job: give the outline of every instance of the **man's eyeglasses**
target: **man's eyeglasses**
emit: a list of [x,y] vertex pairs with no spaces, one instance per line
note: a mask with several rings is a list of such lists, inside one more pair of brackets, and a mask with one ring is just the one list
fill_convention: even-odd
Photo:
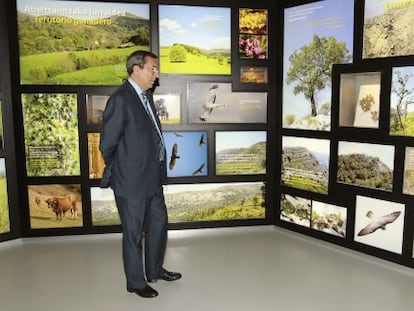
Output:
[[139,66],[142,68],[146,68],[153,73],[159,73],[159,71],[158,67],[154,66],[151,67],[146,65]]

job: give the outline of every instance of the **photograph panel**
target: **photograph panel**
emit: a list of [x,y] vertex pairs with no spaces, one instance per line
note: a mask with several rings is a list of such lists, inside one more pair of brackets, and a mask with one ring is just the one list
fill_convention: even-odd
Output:
[[404,204],[373,198],[358,195],[356,198],[355,219],[355,231],[354,240],[361,243],[372,246],[392,252],[400,254],[402,253],[403,232],[404,226],[405,208]]
[[150,50],[150,34],[149,3],[131,3],[80,1],[30,0],[17,0],[17,22],[18,26],[20,71],[21,84],[78,85],[120,85],[127,75],[125,69],[125,60],[129,54],[138,49]]
[[300,197],[282,193],[281,195],[280,208],[280,219],[283,221],[293,223],[301,226],[310,228],[311,220],[311,200]]
[[340,206],[335,205],[317,201],[312,201],[311,228],[317,230],[333,235],[345,238],[346,236],[347,212],[347,208]]
[[[329,131],[331,127],[331,87],[332,65],[335,64],[352,62],[353,56],[354,0],[348,0],[338,1],[334,0],[325,0],[284,9],[284,30],[283,71],[283,98],[282,115],[284,128],[325,131]],[[336,53],[331,53],[333,48]]]
[[89,174],[89,178],[94,179],[98,179],[102,177],[103,172],[105,165],[104,160],[102,154],[99,149],[100,141],[100,133],[87,133],[88,141],[88,152]]
[[91,201],[92,223],[93,226],[101,226],[116,225],[120,225],[120,220],[116,204],[114,195],[113,190],[109,188],[91,187],[90,190]]
[[379,72],[365,72],[361,73],[340,74],[340,91],[339,114],[339,126],[367,128],[379,128],[380,105],[381,73]]
[[28,198],[30,217],[30,225],[31,229],[44,229],[53,228],[76,227],[83,227],[83,220],[81,188],[81,184],[45,184],[43,185],[28,185]]
[[414,66],[392,67],[391,95],[390,93],[390,135],[397,136],[401,136],[414,137],[414,108],[412,104],[414,101]]
[[26,163],[27,176],[31,177],[50,176],[80,176],[79,136],[78,131],[78,119],[77,98],[77,94],[53,93],[27,94],[22,94],[22,102]]
[[265,131],[221,131],[216,133],[215,142],[216,175],[235,175],[258,174],[266,174],[266,143],[267,137]]
[[103,113],[105,109],[109,96],[107,95],[90,95],[88,94],[86,98],[87,110],[87,124],[102,124]]
[[235,220],[252,219],[265,219],[265,184],[262,182],[239,182],[237,183],[220,183],[186,184],[171,184],[164,186],[164,194],[168,212],[169,222],[173,223],[182,222],[205,221]]
[[263,92],[232,92],[232,87],[231,83],[197,82],[188,82],[188,97],[187,101],[188,109],[188,123],[267,123],[267,93]]
[[178,132],[163,132],[167,156],[167,176],[171,177],[204,176],[208,176],[208,138],[207,131],[180,131]]
[[268,17],[268,11],[265,9],[239,8],[239,58],[258,59],[267,59],[268,39],[267,35]]
[[282,136],[282,157],[281,184],[295,188],[324,194],[328,194],[329,171],[330,141],[326,139],[321,139],[298,137]]
[[230,8],[226,8],[202,6],[174,5],[159,5],[159,41],[160,49],[159,53],[160,61],[160,70],[162,74],[203,74],[207,75],[211,74],[230,75],[231,71],[230,61],[231,55],[231,12]]
[[0,158],[0,234],[9,232],[10,230],[9,204],[8,203],[7,182],[6,173],[5,160],[4,158]]
[[412,35],[412,17],[414,13],[414,6],[411,1],[391,0],[365,0],[363,34],[363,43],[362,58],[364,59],[399,56],[414,55],[414,44],[411,39]]
[[157,115],[159,117],[161,124],[181,124],[181,94],[153,94],[154,103]]
[[394,153],[394,146],[368,143],[338,141],[338,161],[337,182],[356,186],[388,191],[392,191],[393,187]]

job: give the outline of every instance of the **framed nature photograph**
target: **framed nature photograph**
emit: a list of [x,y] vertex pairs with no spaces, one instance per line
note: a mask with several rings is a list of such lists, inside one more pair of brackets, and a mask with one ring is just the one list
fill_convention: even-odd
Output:
[[282,193],[281,195],[280,210],[280,219],[283,221],[293,223],[297,225],[310,228],[311,218],[311,200],[300,197]]
[[194,6],[182,5],[159,5],[159,52],[160,70],[162,74],[178,74],[231,75],[231,41],[231,9],[223,7]]
[[87,134],[88,140],[88,152],[89,174],[89,178],[94,179],[98,179],[102,177],[103,172],[105,165],[103,157],[99,149],[100,141],[100,133],[89,133]]
[[414,195],[414,147],[409,146],[411,147],[406,146],[405,149],[404,171],[403,178],[403,186],[402,193],[410,195]]
[[239,8],[239,53],[239,58],[260,59],[267,59],[268,40],[267,39],[268,11],[265,9]]
[[120,225],[120,220],[118,212],[115,201],[113,190],[109,188],[91,187],[90,190],[91,203],[92,221],[92,226],[97,226]]
[[138,49],[150,50],[150,34],[149,3],[134,3],[82,1],[30,0],[17,0],[17,21],[18,27],[20,70],[21,84],[76,85],[120,85],[127,76],[125,69],[125,60],[129,54]]
[[25,93],[21,95],[23,115],[24,137],[26,160],[26,174],[30,177],[53,176],[80,176],[80,170],[79,141],[78,126],[77,95],[68,93]]
[[105,109],[109,95],[92,95],[88,94],[86,97],[87,113],[87,124],[102,124],[103,113]]
[[31,229],[44,229],[53,228],[76,227],[83,227],[81,184],[44,184],[42,185],[28,185],[28,200],[30,215],[30,225]]
[[329,193],[328,192],[330,145],[330,141],[326,139],[321,139],[301,137],[282,136],[282,157],[281,180],[281,184],[287,186],[308,191],[325,194]]
[[313,199],[312,203],[311,226],[312,229],[318,230],[326,233],[344,238],[346,237],[347,212],[347,208],[323,202],[315,201]]
[[390,135],[397,136],[401,136],[414,137],[414,66],[403,66],[399,67],[393,67],[392,70],[391,90],[390,99]]
[[356,186],[388,191],[392,191],[393,185],[394,155],[394,146],[369,143],[356,142],[338,141],[338,159],[337,182]]
[[355,226],[354,241],[399,254],[402,254],[402,250],[405,210],[405,205],[400,203],[387,201],[380,199],[357,195],[356,199],[355,216]]
[[191,184],[169,184],[164,187],[164,194],[168,212],[169,223],[204,221],[219,221],[232,220],[261,219],[265,219],[265,184],[262,182],[232,182],[228,183],[213,183]]
[[267,93],[263,92],[232,92],[232,87],[231,83],[199,82],[188,82],[188,96],[187,100],[188,110],[188,123],[267,123]]
[[267,84],[268,80],[268,68],[266,67],[252,66],[241,66],[240,71],[240,82],[243,83],[265,84]]
[[154,103],[157,114],[160,120],[161,124],[181,124],[181,94],[154,94],[153,99],[154,97]]
[[5,160],[4,158],[0,158],[0,234],[10,232],[10,227],[9,206],[8,201],[7,184],[6,171]]
[[166,132],[163,133],[167,155],[167,177],[208,176],[208,136],[207,131],[190,131]]
[[262,174],[266,174],[266,142],[267,140],[266,131],[219,131],[215,133],[215,151],[216,175],[241,175]]
[[412,17],[414,13],[414,7],[412,1],[390,0],[365,0],[363,32],[363,40],[362,59],[389,57],[410,55],[414,55],[414,44],[411,39],[412,31]]
[[[354,0],[345,0],[341,1],[331,0],[323,0],[284,9],[284,30],[283,67],[282,122],[283,128],[299,129],[321,131],[330,131],[331,125],[331,90],[332,64],[351,63],[353,58],[354,8]],[[336,53],[331,53],[332,49]]]
[[360,73],[349,73],[340,75],[340,88],[339,111],[339,126],[350,127],[373,128],[379,129],[380,103],[381,77],[381,72],[364,72]]

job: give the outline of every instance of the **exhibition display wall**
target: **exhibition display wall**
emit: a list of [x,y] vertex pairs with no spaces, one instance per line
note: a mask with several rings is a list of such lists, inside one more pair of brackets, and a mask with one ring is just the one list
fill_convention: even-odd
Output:
[[[154,95],[157,113],[161,121],[167,150],[168,184],[164,188],[171,229],[271,224],[414,268],[413,241],[414,229],[413,204],[414,136],[411,123],[414,85],[414,49],[411,45],[409,27],[414,8],[409,2],[373,0],[271,1],[103,1],[17,0],[6,5],[8,24],[3,26],[1,42],[9,43],[9,51],[0,51],[10,58],[10,68],[1,68],[2,87],[6,86],[6,94],[0,89],[3,119],[0,156],[0,240],[22,237],[120,232],[120,225],[112,190],[98,188],[104,165],[99,149],[102,114],[109,96],[127,78],[124,64],[126,56],[136,49],[150,50],[159,55],[160,76]],[[54,206],[56,199],[68,209],[65,214],[57,212]],[[7,145],[8,139],[15,141],[15,145]],[[6,125],[4,112],[10,114]]]

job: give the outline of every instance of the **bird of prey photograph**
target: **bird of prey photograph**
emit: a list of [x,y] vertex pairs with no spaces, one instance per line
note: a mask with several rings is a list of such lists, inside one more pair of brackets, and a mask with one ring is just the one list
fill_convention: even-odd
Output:
[[181,157],[179,156],[178,155],[178,147],[177,143],[174,143],[172,147],[170,158],[169,164],[169,168],[171,171],[174,167],[176,163],[176,159],[178,159]]
[[[167,173],[167,177],[176,177],[207,176],[208,168],[208,138],[207,131],[164,131],[163,133],[167,155],[167,159],[169,159]],[[205,163],[204,167],[197,171],[201,163]]]
[[192,175],[195,175],[200,174],[204,171],[202,171],[205,165],[205,163],[204,163],[202,164],[201,164],[199,168],[196,168],[198,169],[194,171]]
[[205,145],[205,136],[203,133],[200,137],[199,144],[199,146]]
[[[382,230],[386,230],[387,225],[392,223],[400,216],[401,212],[402,211],[397,211],[386,215],[378,217],[372,221],[361,230],[359,231],[358,236],[363,236],[369,234],[370,234],[381,228]],[[371,217],[372,219],[372,212],[367,214],[367,217]]]
[[405,214],[406,205],[405,204],[367,196],[357,195],[355,205],[354,241],[360,243],[402,255]]

